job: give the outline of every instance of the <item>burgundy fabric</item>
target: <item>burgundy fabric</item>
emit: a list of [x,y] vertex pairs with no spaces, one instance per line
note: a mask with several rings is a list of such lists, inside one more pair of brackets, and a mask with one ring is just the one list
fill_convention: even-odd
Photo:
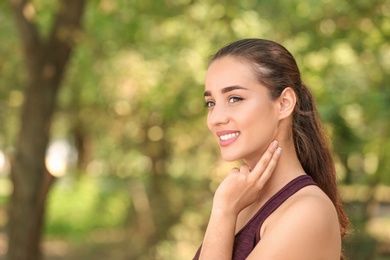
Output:
[[[255,247],[260,240],[260,229],[264,221],[285,201],[291,196],[304,187],[311,185],[317,185],[310,176],[306,175],[301,175],[291,181],[287,184],[267,201],[259,210],[248,222],[235,236],[232,260],[242,260],[246,259],[251,252]],[[201,246],[193,259],[195,260],[199,259],[201,248]]]

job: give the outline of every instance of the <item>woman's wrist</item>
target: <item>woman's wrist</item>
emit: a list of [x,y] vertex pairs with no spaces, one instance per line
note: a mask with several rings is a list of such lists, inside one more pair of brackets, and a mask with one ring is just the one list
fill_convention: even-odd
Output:
[[226,208],[221,207],[213,206],[211,213],[211,216],[216,218],[223,219],[237,219],[239,212],[233,209],[234,208],[224,207]]
[[213,207],[203,243],[201,252],[200,259],[231,259],[233,247],[236,224],[238,214],[235,214],[234,211],[227,210],[224,208],[217,207]]

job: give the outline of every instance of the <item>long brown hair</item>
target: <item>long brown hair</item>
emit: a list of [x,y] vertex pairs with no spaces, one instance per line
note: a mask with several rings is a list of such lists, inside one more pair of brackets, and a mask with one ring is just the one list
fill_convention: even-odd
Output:
[[315,101],[310,91],[304,83],[302,82],[299,69],[295,60],[291,53],[285,48],[279,44],[272,41],[261,39],[244,39],[232,43],[224,47],[211,57],[211,62],[226,56],[230,56],[247,63],[252,66],[260,83],[269,89],[271,97],[274,99],[278,98],[286,87],[290,87],[295,91],[297,98],[297,102],[293,112],[292,133],[296,152],[301,163],[306,173],[311,176],[318,185],[327,195],[333,203],[337,211],[340,225],[340,231],[343,238],[346,234],[348,229],[349,221],[342,204],[338,191],[336,177],[336,172],[328,139],[321,122]]

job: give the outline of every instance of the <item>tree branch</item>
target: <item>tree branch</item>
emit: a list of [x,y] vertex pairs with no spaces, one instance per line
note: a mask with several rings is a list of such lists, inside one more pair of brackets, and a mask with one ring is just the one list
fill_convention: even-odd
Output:
[[27,66],[28,71],[30,75],[34,74],[34,70],[37,66],[38,58],[40,54],[40,50],[42,49],[41,42],[37,28],[33,21],[34,11],[32,4],[27,0],[10,0],[11,5],[15,20],[20,36]]
[[81,35],[81,19],[84,12],[85,6],[85,0],[61,0],[58,11],[56,15],[56,19],[53,26],[49,37],[47,49],[52,51],[52,53],[48,53],[47,57],[50,64],[56,72],[63,72],[65,64],[68,60],[73,47],[80,37]]

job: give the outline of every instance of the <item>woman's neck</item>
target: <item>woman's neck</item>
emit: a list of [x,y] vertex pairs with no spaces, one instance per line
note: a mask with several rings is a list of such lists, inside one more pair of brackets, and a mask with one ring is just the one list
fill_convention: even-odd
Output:
[[282,152],[275,169],[270,178],[264,187],[260,192],[259,197],[268,198],[274,194],[289,182],[299,176],[305,174],[305,172],[297,156],[294,145],[290,142],[291,143],[281,143],[280,146],[282,148]]

